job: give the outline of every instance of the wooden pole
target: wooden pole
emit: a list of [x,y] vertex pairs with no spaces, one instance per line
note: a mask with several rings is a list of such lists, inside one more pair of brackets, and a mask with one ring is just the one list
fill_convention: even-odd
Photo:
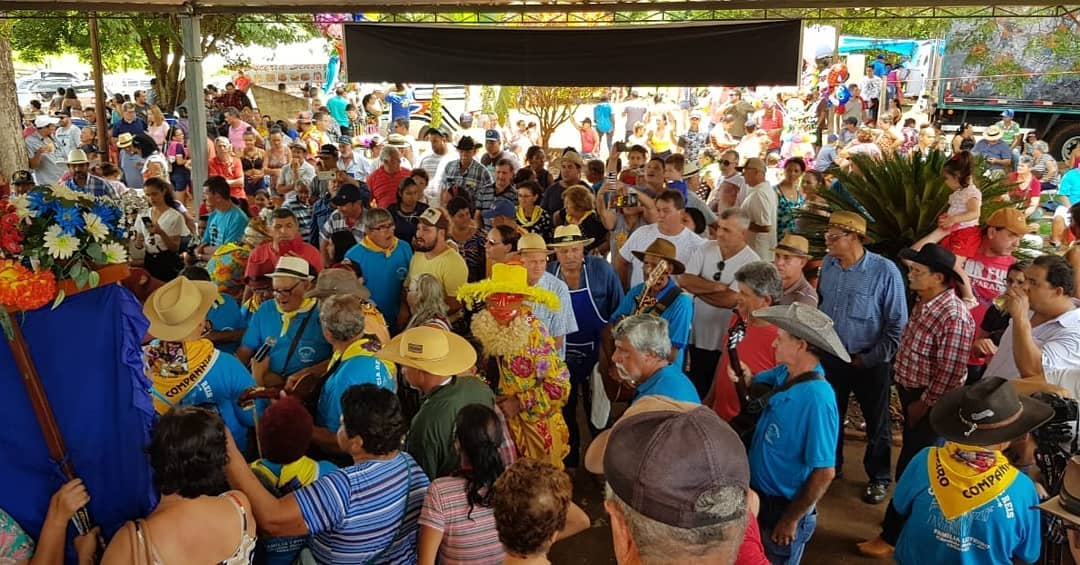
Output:
[[[69,482],[76,477],[74,466],[68,458],[64,441],[56,422],[55,415],[41,384],[41,380],[31,357],[29,349],[16,316],[4,313],[9,318],[11,333],[8,341],[16,364],[22,376],[23,383],[26,388],[34,412],[44,437],[50,456],[60,467],[61,471]],[[92,525],[87,507],[82,507],[72,519],[81,534],[91,531]]]
[[94,85],[95,89],[95,102],[97,145],[104,159],[108,160],[111,154],[109,147],[109,129],[105,111],[107,101],[105,97],[103,82],[104,73],[100,49],[98,24],[95,12],[90,12],[88,18],[91,49]]

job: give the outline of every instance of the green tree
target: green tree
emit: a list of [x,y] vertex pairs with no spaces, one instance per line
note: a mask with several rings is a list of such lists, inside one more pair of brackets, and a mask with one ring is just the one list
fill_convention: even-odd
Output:
[[[99,38],[106,72],[142,68],[156,78],[160,103],[168,111],[184,100],[183,83],[181,75],[183,49],[181,19],[177,14],[113,14],[99,17]],[[221,54],[230,60],[240,60],[244,47],[251,44],[271,47],[312,37],[316,30],[308,16],[266,16],[221,14],[201,17],[202,47],[204,55]],[[83,61],[90,61],[89,31],[85,14],[76,12],[57,13],[55,18],[21,17],[16,13],[11,26],[11,45],[22,59],[31,62],[39,61],[48,55],[66,52],[76,53]]]
[[574,113],[582,103],[598,98],[602,93],[603,89],[594,87],[536,86],[521,86],[518,91],[517,106],[521,112],[532,115],[536,117],[541,140],[541,146],[546,150],[549,145],[549,139],[557,127],[567,121]]

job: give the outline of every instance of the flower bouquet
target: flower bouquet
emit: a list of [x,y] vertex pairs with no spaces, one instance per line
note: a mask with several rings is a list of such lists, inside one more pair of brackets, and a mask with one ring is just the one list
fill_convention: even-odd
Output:
[[100,269],[113,265],[124,265],[127,261],[127,252],[123,240],[122,211],[113,199],[75,191],[64,185],[37,186],[29,193],[12,197],[9,202],[0,203],[0,305],[7,309],[30,310],[40,307],[52,300],[55,308],[65,297],[65,286],[76,290],[97,287],[101,282]]

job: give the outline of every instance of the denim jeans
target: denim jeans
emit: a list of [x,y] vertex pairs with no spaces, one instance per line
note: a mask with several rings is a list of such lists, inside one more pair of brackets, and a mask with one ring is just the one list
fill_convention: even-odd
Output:
[[771,539],[772,529],[761,528],[761,534],[763,546],[767,557],[772,565],[795,565],[799,564],[806,547],[816,528],[817,514],[816,508],[803,517],[797,525],[794,538],[790,545],[783,546],[775,544]]

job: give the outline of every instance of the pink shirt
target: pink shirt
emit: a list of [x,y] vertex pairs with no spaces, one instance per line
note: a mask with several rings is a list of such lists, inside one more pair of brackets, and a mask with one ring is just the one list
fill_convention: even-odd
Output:
[[445,477],[434,480],[428,487],[418,523],[444,533],[439,550],[439,562],[443,565],[496,565],[502,563],[505,555],[498,537],[492,508],[480,506],[470,506],[466,494],[467,480],[461,477]]
[[242,121],[238,127],[229,126],[229,132],[228,137],[233,147],[236,154],[238,154],[245,149],[246,146],[243,138],[245,133],[250,126]]

